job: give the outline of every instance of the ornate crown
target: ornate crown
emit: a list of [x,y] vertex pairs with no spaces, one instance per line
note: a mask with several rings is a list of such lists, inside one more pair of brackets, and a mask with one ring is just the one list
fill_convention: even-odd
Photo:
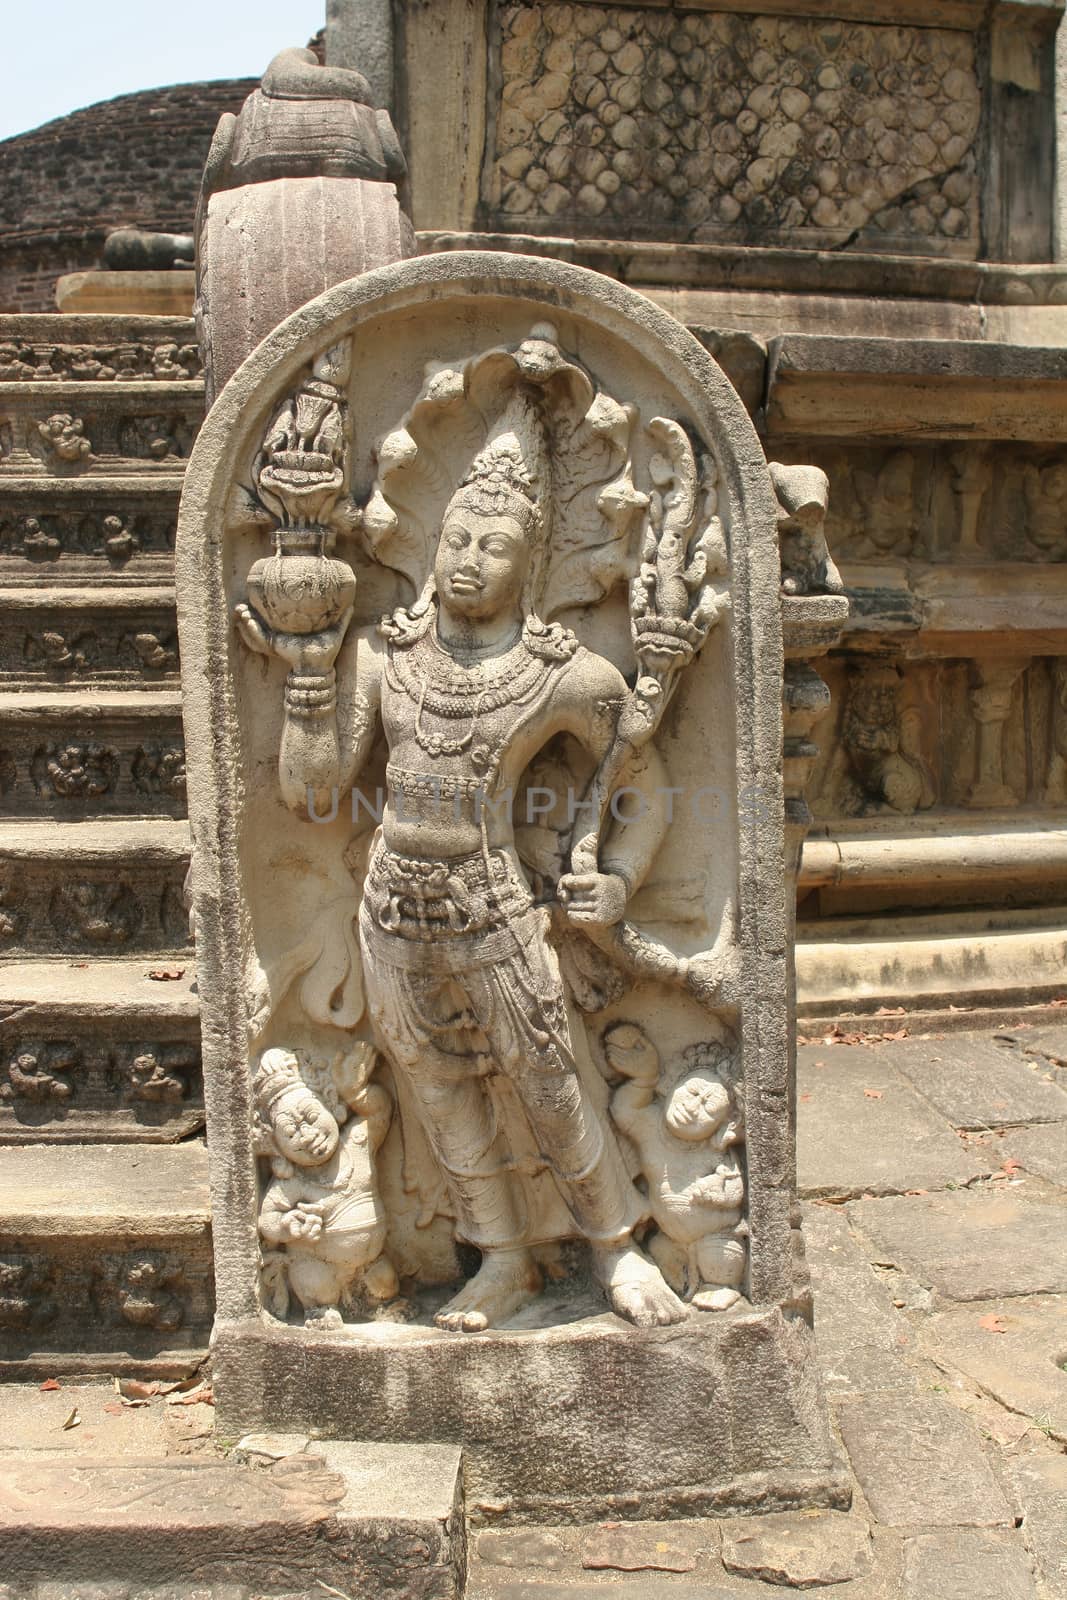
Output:
[[253,1089],[257,1106],[262,1116],[267,1117],[276,1102],[286,1093],[297,1087],[304,1086],[296,1058],[293,1052],[283,1048],[272,1048],[263,1052],[253,1077]]
[[499,418],[490,437],[475,457],[449,503],[448,510],[463,506],[483,515],[509,515],[517,520],[528,538],[535,536],[541,527],[540,502],[546,467],[544,429],[533,403],[523,394],[514,396]]

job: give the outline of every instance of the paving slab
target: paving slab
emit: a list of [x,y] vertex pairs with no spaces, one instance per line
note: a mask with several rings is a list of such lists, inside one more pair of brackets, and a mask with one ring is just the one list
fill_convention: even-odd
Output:
[[842,1402],[838,1413],[841,1432],[857,1480],[875,1519],[891,1527],[1012,1526],[1012,1512],[984,1454],[978,1434],[970,1423],[950,1404],[933,1395],[883,1395],[855,1397]]
[[827,1512],[810,1515],[799,1513],[780,1513],[749,1519],[730,1519],[724,1526],[722,1536],[722,1563],[727,1572],[784,1586],[803,1589],[847,1583],[865,1573],[871,1565],[871,1540],[869,1526],[861,1518],[842,1513]]
[[510,1568],[530,1568],[546,1570],[559,1570],[573,1564],[575,1557],[570,1545],[574,1542],[549,1529],[518,1528],[516,1529],[486,1530],[479,1534],[475,1547],[478,1560],[486,1565]]
[[946,1299],[958,1301],[991,1300],[1006,1296],[1067,1293],[1067,1204],[1020,1198],[1018,1190],[1002,1193],[987,1189],[922,1196],[863,1200],[848,1205],[849,1218],[867,1242],[871,1260],[903,1268]]
[[918,1378],[902,1357],[914,1343],[907,1322],[893,1306],[890,1291],[872,1267],[861,1244],[854,1238],[845,1208],[810,1201],[802,1207],[806,1252],[813,1283],[816,1339],[823,1379],[828,1393],[863,1392],[875,1389],[914,1388]]
[[902,1600],[990,1600],[1037,1600],[1032,1560],[1017,1535],[988,1530],[968,1530],[923,1534],[907,1539],[904,1544]]
[[1039,1055],[1062,1071],[1067,1071],[1067,1024],[1016,1031],[1007,1030],[1003,1037],[1028,1056]]
[[581,1567],[586,1571],[691,1573],[717,1560],[720,1543],[720,1530],[717,1525],[706,1522],[675,1523],[655,1521],[647,1523],[602,1524],[584,1533],[579,1542],[578,1555]]
[[1067,1124],[1055,1123],[1008,1130],[1002,1137],[1000,1145],[1004,1155],[1014,1159],[1027,1171],[1063,1188],[1067,1188]]
[[1035,1453],[1011,1461],[1009,1468],[1015,1498],[1023,1519],[1022,1529],[1025,1540],[1034,1558],[1047,1600],[1067,1600],[1067,1454]]
[[873,1055],[887,1059],[900,1070],[922,1096],[956,1128],[975,1129],[1041,1122],[1067,1122],[1067,1093],[1052,1080],[1052,1071],[1044,1058],[1027,1057],[982,1036],[959,1034],[931,1040],[908,1040],[875,1049]]
[[925,1101],[885,1056],[863,1046],[802,1047],[798,1054],[798,1160],[800,1193],[809,1199],[901,1194],[917,1189],[934,1190],[967,1183],[994,1170],[996,1164],[988,1150],[966,1147],[946,1120]]
[[1038,1428],[1067,1443],[1067,1374],[1060,1365],[1067,1355],[1067,1296],[1036,1296],[980,1302],[935,1313],[925,1322],[920,1335],[922,1346],[966,1374],[1004,1406],[1035,1421]]
[[[148,1457],[165,1455],[168,1447],[167,1410],[162,1396],[145,1404],[124,1407],[112,1383],[63,1383],[60,1388],[42,1391],[38,1384],[0,1384],[0,1456],[15,1451],[44,1451],[78,1457]],[[76,1426],[63,1426],[74,1413],[79,1420]]]

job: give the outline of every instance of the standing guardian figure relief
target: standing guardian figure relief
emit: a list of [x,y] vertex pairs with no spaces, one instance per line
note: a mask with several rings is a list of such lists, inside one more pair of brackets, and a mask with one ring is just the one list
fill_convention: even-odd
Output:
[[[277,775],[293,842],[320,834],[352,885],[330,911],[342,935],[293,937],[291,949],[260,958],[252,1012],[266,1305],[322,1328],[384,1315],[417,1317],[427,1285],[439,1288],[432,1316],[440,1329],[466,1334],[509,1323],[555,1279],[587,1273],[612,1311],[644,1328],[733,1307],[745,1294],[746,1247],[743,1088],[736,1071],[737,915],[731,894],[706,892],[699,860],[670,877],[663,853],[689,797],[669,768],[686,733],[676,694],[729,609],[728,552],[711,449],[678,419],[648,416],[607,394],[543,323],[519,344],[433,367],[402,420],[375,445],[376,481],[361,505],[352,493],[349,346],[321,355],[269,423],[253,472],[257,524],[272,520],[275,554],[252,565],[234,623],[248,652],[286,668]],[[423,1271],[417,1241],[444,1227],[452,1242]],[[373,623],[361,591],[400,597]],[[441,1303],[447,1260],[468,1278]],[[705,844],[713,812],[696,824],[688,810],[683,825]],[[405,1198],[415,1224],[390,1215],[390,1194]],[[653,1010],[664,1014],[662,1052]]]

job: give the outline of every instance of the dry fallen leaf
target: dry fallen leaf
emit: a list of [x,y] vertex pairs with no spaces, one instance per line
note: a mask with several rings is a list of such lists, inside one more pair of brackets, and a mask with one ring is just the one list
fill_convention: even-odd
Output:
[[1006,1332],[1006,1322],[1003,1316],[989,1312],[978,1319],[978,1325],[985,1331],[997,1334],[1002,1334]]
[[865,1088],[863,1092],[865,1097],[870,1099],[879,1100],[884,1097],[883,1091],[871,1088]]
[[893,1007],[883,1006],[876,1009],[875,1016],[898,1016],[905,1015],[905,1008],[902,1006]]
[[62,1424],[62,1430],[68,1430],[80,1425],[81,1421],[80,1415],[77,1406],[71,1411]]
[[41,1383],[40,1388],[41,1392],[52,1392],[60,1390],[61,1386],[58,1380],[54,1378],[50,1378]]
[[164,968],[157,968],[148,970],[148,978],[154,981],[175,981],[181,979],[185,973],[185,968],[168,969]]
[[145,1381],[132,1378],[118,1380],[116,1386],[120,1395],[127,1399],[134,1401],[146,1402],[152,1397],[161,1393],[161,1385],[156,1381]]

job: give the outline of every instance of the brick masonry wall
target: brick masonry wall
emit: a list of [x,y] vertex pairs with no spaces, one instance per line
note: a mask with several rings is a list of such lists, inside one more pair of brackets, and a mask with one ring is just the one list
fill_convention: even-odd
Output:
[[97,104],[0,143],[0,311],[53,311],[55,279],[63,273],[101,267],[104,238],[123,222],[161,231],[189,232],[192,228],[200,176],[214,128],[223,111],[237,111],[257,80],[243,79],[186,84],[144,91]]

